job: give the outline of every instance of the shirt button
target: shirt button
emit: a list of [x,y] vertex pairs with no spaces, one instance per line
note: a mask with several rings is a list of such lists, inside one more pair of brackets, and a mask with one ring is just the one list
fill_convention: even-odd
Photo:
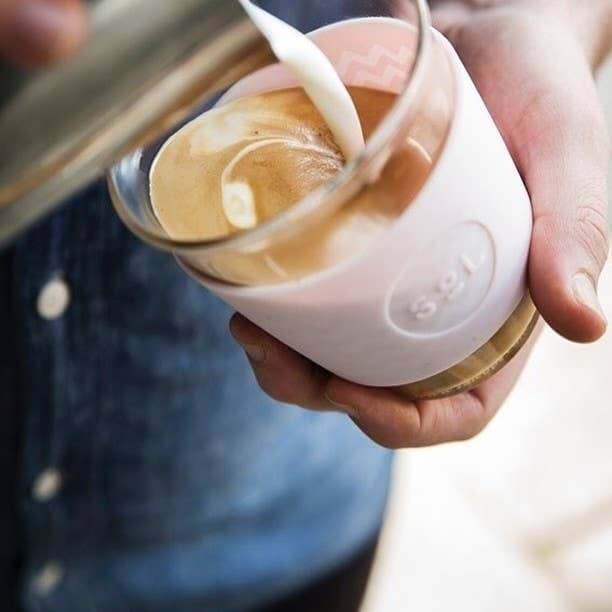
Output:
[[34,577],[32,583],[32,589],[39,597],[46,597],[55,589],[64,576],[64,570],[60,563],[54,562],[48,562]]
[[39,474],[35,480],[32,489],[33,498],[37,501],[44,502],[48,501],[57,495],[62,485],[62,476],[59,470],[52,468],[48,468]]
[[62,279],[58,277],[49,281],[41,290],[38,296],[37,305],[38,314],[44,319],[51,320],[58,318],[64,314],[70,302],[70,291],[66,282]]

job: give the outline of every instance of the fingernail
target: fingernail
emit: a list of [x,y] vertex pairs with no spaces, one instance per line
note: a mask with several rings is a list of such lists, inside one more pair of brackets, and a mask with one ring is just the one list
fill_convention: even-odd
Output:
[[575,298],[578,302],[588,308],[595,313],[607,324],[607,319],[600,304],[595,287],[590,277],[584,273],[578,273],[573,280],[573,290]]
[[358,420],[358,411],[354,407],[339,402],[333,399],[326,393],[325,396],[327,400],[331,404],[341,412],[347,415],[354,420]]
[[55,3],[35,1],[20,3],[16,11],[14,24],[15,32],[23,44],[31,48],[45,52],[54,47],[62,37],[71,31],[73,22],[71,13]]
[[263,363],[266,358],[266,354],[265,350],[261,345],[251,344],[243,344],[242,347],[245,352],[252,361],[256,363]]

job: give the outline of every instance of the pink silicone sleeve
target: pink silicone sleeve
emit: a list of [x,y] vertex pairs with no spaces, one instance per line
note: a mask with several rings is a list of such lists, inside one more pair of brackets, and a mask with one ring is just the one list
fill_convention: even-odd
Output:
[[[188,271],[213,292],[271,334],[325,368],[346,379],[372,386],[396,386],[418,381],[438,373],[463,360],[492,337],[518,305],[526,290],[526,268],[532,224],[531,208],[527,192],[500,135],[483,102],[454,50],[440,34],[434,33],[448,54],[455,80],[456,109],[445,147],[424,188],[395,224],[361,255],[339,266],[298,282],[262,287],[234,287],[199,277],[193,270]],[[341,74],[346,83],[381,87],[381,78],[392,91],[402,86],[392,63],[402,61],[401,42],[410,26],[392,19],[349,20],[311,34],[337,67],[344,61]],[[224,100],[294,84],[282,67],[276,65],[248,78],[231,90]]]

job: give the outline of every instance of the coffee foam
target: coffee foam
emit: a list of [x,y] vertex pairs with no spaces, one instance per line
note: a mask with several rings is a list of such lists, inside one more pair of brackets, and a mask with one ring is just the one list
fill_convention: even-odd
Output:
[[166,143],[156,158],[151,175],[151,195],[155,211],[164,228],[172,238],[187,240],[217,238],[242,230],[251,228],[296,203],[334,175],[342,168],[344,160],[324,120],[302,90],[294,89],[241,99],[206,113],[183,128]]
[[[173,239],[206,240],[225,237],[249,229],[285,211],[331,178],[342,168],[343,158],[326,124],[302,90],[288,88],[241,99],[209,112],[186,126],[164,145],[153,165],[150,179],[152,204],[160,224]],[[209,258],[205,253],[197,262],[198,268],[216,278],[235,284],[263,284],[289,281],[328,268],[362,251],[401,215],[424,183],[433,163],[427,152],[415,141],[408,139],[396,148],[375,182],[366,185],[349,201],[328,215],[306,220],[284,237],[264,243],[220,251]],[[367,139],[392,106],[397,96],[391,93],[363,88],[350,88]]]

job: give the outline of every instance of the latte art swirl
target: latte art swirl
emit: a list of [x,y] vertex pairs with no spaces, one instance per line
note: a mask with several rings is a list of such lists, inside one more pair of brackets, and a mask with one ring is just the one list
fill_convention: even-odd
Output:
[[152,172],[151,191],[156,214],[169,234],[178,239],[216,238],[253,227],[296,203],[338,172],[344,164],[343,157],[322,117],[300,89],[238,100],[206,113],[186,126],[166,143],[158,155]]
[[[257,164],[258,154],[268,161],[271,155],[279,160],[283,159],[293,161],[288,171],[302,169],[308,164],[313,165],[313,174],[329,166],[332,174],[340,169],[342,165],[342,158],[334,155],[332,151],[311,144],[290,139],[270,138],[256,141],[243,149],[231,160],[223,171],[221,178],[221,196],[224,212],[229,223],[239,229],[248,229],[258,225],[257,205],[255,194],[256,185],[251,182],[248,177],[253,166]],[[240,171],[240,165],[245,166],[242,177]]]
[[[297,88],[269,92],[237,100],[210,111],[185,126],[163,146],[153,164],[150,176],[151,202],[159,223],[172,239],[193,241],[221,239],[236,233],[249,230],[289,209],[337,174],[344,166],[344,158],[324,120],[303,90]],[[424,183],[433,163],[426,149],[410,137],[396,148],[375,182],[369,182],[350,200],[329,214],[302,223],[287,234],[269,242],[220,251],[213,256],[193,254],[198,269],[231,283],[251,285],[285,282],[327,269],[361,252],[381,235],[404,211]],[[393,93],[349,86],[367,140],[397,99]],[[424,124],[418,129],[427,140],[429,126]]]

